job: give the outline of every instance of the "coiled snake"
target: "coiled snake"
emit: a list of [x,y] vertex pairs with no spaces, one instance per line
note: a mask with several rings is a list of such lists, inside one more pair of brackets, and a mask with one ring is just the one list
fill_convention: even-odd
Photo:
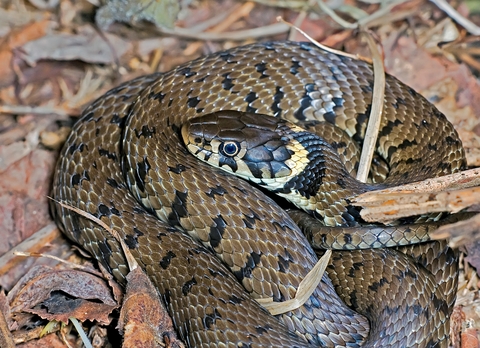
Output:
[[[443,347],[447,345],[449,315],[455,298],[457,267],[456,254],[441,242],[402,247],[403,253],[393,249],[373,249],[334,252],[328,271],[310,298],[298,309],[274,318],[251,298],[271,298],[277,302],[293,298],[299,283],[317,261],[317,256],[288,214],[264,192],[245,181],[199,161],[188,152],[181,139],[181,127],[188,119],[225,110],[272,115],[294,122],[313,120],[325,121],[342,129],[355,140],[362,142],[371,104],[373,78],[371,66],[362,61],[324,51],[309,43],[271,42],[260,43],[216,53],[185,64],[169,72],[141,77],[113,89],[89,106],[74,127],[60,155],[53,186],[54,198],[93,214],[120,233],[135,257],[157,287],[181,337],[189,346],[296,347],[311,346]],[[420,95],[394,78],[387,75],[384,113],[377,149],[389,164],[391,176],[402,182],[455,172],[465,164],[463,149],[454,129],[441,113]],[[128,272],[119,244],[99,226],[58,205],[54,209],[55,218],[66,234],[99,259],[121,283]],[[355,213],[348,205],[348,192],[352,192],[351,181],[326,159],[317,163],[323,173],[320,187],[323,195],[319,215],[328,225],[347,225],[338,241],[351,242],[357,239],[348,233],[356,228]],[[363,314],[355,313],[343,301]]]

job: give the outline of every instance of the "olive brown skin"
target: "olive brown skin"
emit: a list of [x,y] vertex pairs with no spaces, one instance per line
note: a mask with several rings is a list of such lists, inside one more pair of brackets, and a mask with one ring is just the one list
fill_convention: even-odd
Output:
[[[307,43],[271,42],[255,44],[213,54],[185,64],[169,72],[142,77],[126,83],[109,92],[90,105],[72,131],[60,155],[53,186],[53,198],[92,214],[120,233],[133,255],[151,278],[163,299],[181,338],[190,346],[232,346],[298,347],[309,346],[446,347],[448,339],[449,317],[455,297],[457,273],[457,255],[442,242],[403,247],[403,253],[395,249],[335,251],[328,271],[310,298],[298,309],[274,318],[252,299],[270,298],[277,303],[294,297],[298,285],[319,259],[305,237],[287,213],[261,191],[240,178],[233,177],[194,158],[181,142],[181,126],[189,119],[225,110],[264,114],[283,118],[293,123],[308,120],[326,121],[342,129],[356,141],[362,141],[371,103],[373,78],[371,66],[365,62],[327,52]],[[421,96],[392,77],[387,76],[384,110],[377,151],[390,162],[390,174],[403,182],[457,172],[465,163],[464,153],[456,132],[443,115]],[[128,271],[123,254],[117,242],[100,227],[71,211],[56,205],[54,211],[55,219],[67,235],[95,257],[122,283]],[[353,189],[326,167],[321,170],[324,200],[316,205],[322,219],[331,225],[356,226],[355,220],[342,203]],[[353,312],[343,301],[366,316]]]

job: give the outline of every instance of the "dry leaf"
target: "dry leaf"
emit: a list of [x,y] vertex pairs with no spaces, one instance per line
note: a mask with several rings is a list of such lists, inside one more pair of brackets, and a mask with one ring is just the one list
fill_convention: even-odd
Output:
[[89,273],[75,270],[59,270],[44,266],[37,266],[29,271],[8,294],[12,314],[21,312],[34,313],[45,319],[67,322],[69,317],[74,317],[81,321],[90,320],[106,324],[110,323],[109,315],[118,305],[111,296],[110,289],[102,279]]
[[143,20],[151,22],[159,27],[173,28],[180,8],[179,2],[175,0],[158,0],[154,1],[150,0],[141,0],[137,1],[127,0],[109,0],[105,5],[97,11],[96,18],[96,22],[98,26],[105,29],[111,24],[116,21],[134,24]]
[[123,347],[157,347],[164,343],[170,347],[184,347],[183,343],[177,338],[173,326],[171,319],[163,305],[154,286],[142,270],[138,267],[127,275],[127,288],[119,322],[119,330],[124,331],[124,338]]
[[21,57],[33,66],[38,61],[43,59],[60,60],[79,60],[90,63],[101,63],[103,64],[114,63],[117,58],[121,57],[131,48],[131,44],[127,41],[113,34],[104,33],[105,37],[100,36],[98,32],[88,26],[78,29],[79,34],[57,33],[47,35],[37,40],[26,43],[23,47],[24,55]]
[[7,38],[0,46],[0,87],[8,85],[12,83],[15,77],[15,73],[12,69],[12,60],[14,55],[13,53],[14,49],[21,46],[26,43],[44,36],[47,30],[52,24],[52,22],[45,20],[28,24],[21,28],[13,31],[9,34]]

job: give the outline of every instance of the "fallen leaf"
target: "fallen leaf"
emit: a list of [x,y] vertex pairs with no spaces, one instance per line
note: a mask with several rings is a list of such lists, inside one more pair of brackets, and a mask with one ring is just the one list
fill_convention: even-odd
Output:
[[31,41],[22,46],[24,53],[21,57],[30,64],[34,65],[37,61],[45,59],[58,60],[79,60],[90,63],[100,63],[105,64],[114,63],[118,57],[123,56],[132,46],[129,42],[113,34],[104,33],[105,38],[88,25],[77,30],[79,34],[55,33],[47,35],[34,41]]
[[137,267],[127,275],[127,286],[125,298],[122,308],[118,328],[120,331],[124,331],[124,338],[123,347],[140,347],[144,348],[149,347],[158,347],[160,342],[168,345],[168,347],[177,348],[184,347],[183,343],[178,339],[174,330],[172,321],[158,295],[157,291],[149,279],[141,269]]
[[148,21],[159,27],[173,28],[180,8],[179,2],[175,0],[159,0],[155,1],[147,0],[140,0],[136,1],[128,0],[110,0],[101,8],[97,11],[96,18],[96,22],[99,27],[105,29],[115,21],[133,24],[143,20]]
[[90,320],[105,324],[110,323],[109,315],[118,305],[111,295],[110,289],[103,279],[89,273],[75,270],[59,270],[44,266],[38,266],[31,269],[15,286],[8,294],[8,298],[12,314],[25,312],[38,314],[42,318],[67,322],[69,317],[74,317],[81,321]]
[[15,77],[15,73],[12,67],[13,62],[12,61],[14,54],[14,50],[30,41],[37,39],[45,35],[48,28],[52,26],[52,22],[44,19],[43,21],[35,22],[28,24],[21,28],[12,31],[0,46],[0,87],[6,86],[12,83]]
[[475,241],[471,243],[468,243],[465,247],[467,251],[467,255],[464,259],[479,272],[480,270],[480,241]]

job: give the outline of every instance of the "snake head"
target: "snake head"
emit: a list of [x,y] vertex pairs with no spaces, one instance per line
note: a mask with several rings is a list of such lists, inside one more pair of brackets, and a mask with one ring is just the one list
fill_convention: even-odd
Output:
[[284,130],[295,126],[281,119],[269,116],[235,111],[221,111],[188,120],[182,127],[181,132],[184,143],[188,150],[195,156],[201,160],[245,179],[261,184],[271,185],[276,182],[285,182],[298,173],[300,157],[297,150],[292,146],[292,137]]

